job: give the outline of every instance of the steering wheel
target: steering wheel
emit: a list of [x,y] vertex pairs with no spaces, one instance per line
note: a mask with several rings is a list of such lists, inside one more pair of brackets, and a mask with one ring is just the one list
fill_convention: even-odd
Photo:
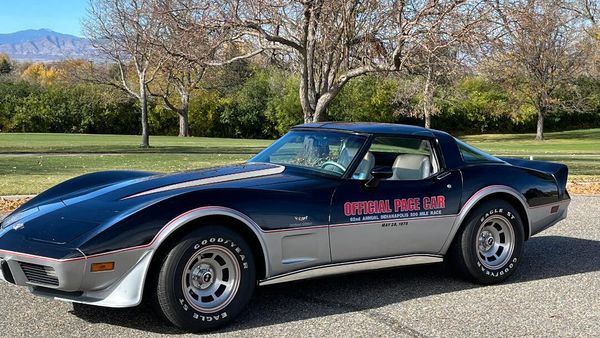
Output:
[[[322,169],[326,169],[337,172],[343,174],[346,170],[346,168],[337,162],[329,160],[329,161],[324,162],[321,166]],[[333,170],[326,168],[330,166],[334,168]]]

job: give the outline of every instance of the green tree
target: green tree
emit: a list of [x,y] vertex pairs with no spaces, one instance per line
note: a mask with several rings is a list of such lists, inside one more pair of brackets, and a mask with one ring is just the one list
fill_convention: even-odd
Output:
[[10,62],[6,58],[2,58],[1,60],[0,58],[0,75],[6,75],[11,73],[13,68]]
[[227,135],[235,137],[261,138],[266,132],[268,135],[270,127],[267,123],[266,114],[269,102],[273,95],[269,81],[270,81],[269,71],[257,71],[253,76],[248,79],[234,95],[226,97],[222,100],[223,105],[221,113],[221,128],[226,131]]
[[276,137],[285,134],[292,126],[300,124],[304,122],[302,107],[300,103],[299,94],[300,79],[287,72],[277,72],[272,74],[271,86],[274,95],[269,102],[269,106],[266,116],[273,128],[274,135],[265,135],[271,137]]
[[393,113],[396,109],[394,101],[398,88],[397,82],[384,76],[367,75],[348,83],[336,98],[329,109],[329,116],[335,120],[346,121],[395,122],[396,118]]

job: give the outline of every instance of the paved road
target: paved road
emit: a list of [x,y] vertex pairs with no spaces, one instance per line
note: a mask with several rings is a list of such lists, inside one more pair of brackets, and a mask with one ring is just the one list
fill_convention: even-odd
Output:
[[[234,324],[216,334],[228,336],[409,336],[413,337],[434,336],[478,336],[487,335],[496,337],[533,336],[598,336],[600,332],[600,197],[575,197],[571,205],[569,219],[526,242],[524,263],[509,282],[501,285],[481,287],[458,280],[447,273],[442,264],[360,274],[334,278],[299,282],[260,288],[247,311]],[[84,336],[88,337],[133,336],[168,334],[183,334],[159,319],[147,308],[116,310],[76,306],[31,296],[26,290],[3,283],[0,287],[0,336]]]

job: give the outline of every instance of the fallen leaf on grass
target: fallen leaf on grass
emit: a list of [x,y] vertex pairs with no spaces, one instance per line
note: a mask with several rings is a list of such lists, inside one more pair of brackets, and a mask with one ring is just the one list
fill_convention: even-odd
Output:
[[27,201],[29,200],[29,198],[15,199],[5,199],[1,197],[0,198],[0,214],[11,212]]
[[600,182],[586,182],[570,181],[567,185],[567,189],[569,193],[573,194],[588,195],[600,195]]

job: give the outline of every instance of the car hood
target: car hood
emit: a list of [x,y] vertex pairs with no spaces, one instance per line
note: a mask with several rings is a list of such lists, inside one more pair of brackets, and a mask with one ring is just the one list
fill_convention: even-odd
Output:
[[220,184],[237,184],[241,186],[259,184],[260,178],[280,174],[286,169],[282,166],[264,163],[248,163],[244,164],[172,174],[160,174],[136,171],[112,171],[87,174],[64,182],[38,195],[4,219],[1,225],[4,232],[18,224],[17,231],[23,239],[55,244],[65,244],[111,220],[116,220],[168,196],[206,187],[215,187]]

